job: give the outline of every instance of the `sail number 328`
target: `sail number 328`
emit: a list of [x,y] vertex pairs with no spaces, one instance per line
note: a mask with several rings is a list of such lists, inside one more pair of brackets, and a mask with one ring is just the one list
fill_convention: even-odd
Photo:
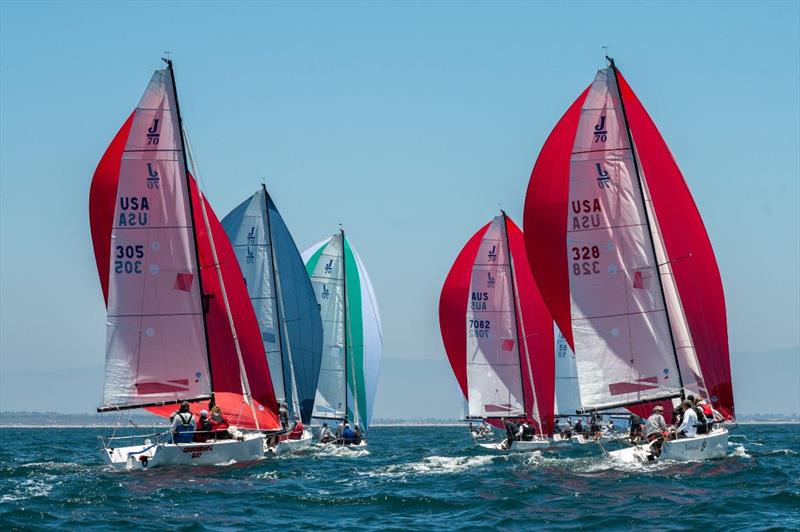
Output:
[[136,260],[144,258],[144,245],[118,245],[115,249],[115,272],[119,274],[138,274],[142,273],[142,260]]
[[574,275],[591,275],[600,273],[600,265],[599,261],[600,251],[598,246],[585,246],[577,247],[571,247],[572,270]]

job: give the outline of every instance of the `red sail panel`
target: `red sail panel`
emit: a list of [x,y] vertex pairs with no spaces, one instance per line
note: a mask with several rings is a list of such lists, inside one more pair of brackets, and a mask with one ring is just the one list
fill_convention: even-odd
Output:
[[105,301],[108,302],[108,290],[111,249],[111,235],[116,203],[117,188],[119,177],[122,157],[135,115],[133,111],[113,139],[97,166],[90,186],[89,205],[90,227],[98,272]]
[[667,256],[670,262],[705,384],[714,407],[727,418],[734,418],[734,408],[724,294],[720,273],[712,247],[699,212],[678,166],[656,126],[620,72],[619,86],[629,123],[663,238]]
[[[281,427],[277,416],[278,409],[257,320],[237,258],[226,234],[209,203],[205,200],[205,207],[219,265],[252,396],[255,401],[266,409],[270,423],[259,428],[270,430]],[[206,321],[212,372],[213,392],[242,393],[239,360],[221,291],[218,274],[213,259],[209,237],[201,207],[201,200],[195,179],[190,180],[203,290],[205,295]],[[244,428],[255,428],[247,424],[240,424]]]
[[528,259],[542,296],[559,328],[563,333],[570,346],[574,349],[572,333],[566,237],[570,159],[583,103],[589,91],[588,87],[575,101],[558,122],[545,142],[532,171],[525,199],[523,218],[524,236]]
[[439,319],[442,338],[446,352],[455,376],[466,400],[468,396],[466,348],[467,336],[465,313],[468,303],[472,269],[482,238],[490,224],[487,223],[471,237],[457,257],[447,276],[441,292],[439,306]]
[[[521,316],[517,316],[518,320],[517,326],[521,336],[523,330],[525,347],[529,358],[536,404],[540,423],[540,433],[551,434],[553,427],[555,388],[555,373],[554,340],[551,314],[544,301],[532,274],[526,250],[523,231],[507,216],[507,232],[509,245],[513,259],[513,267]],[[526,412],[532,413],[534,396],[530,389],[530,381],[527,364],[523,364],[522,371],[526,394]]]
[[[243,400],[241,394],[237,393],[215,392],[214,398],[215,404],[221,408],[223,417],[230,425],[242,429],[252,429],[256,427],[253,417],[253,411]],[[271,410],[254,401],[255,410],[259,421],[258,426],[263,430],[274,430],[280,428],[280,424],[276,424],[275,417]],[[149,407],[145,410],[161,417],[168,418],[178,409],[176,404],[153,407]],[[190,403],[190,410],[199,419],[200,410],[208,410],[209,405],[205,402]]]

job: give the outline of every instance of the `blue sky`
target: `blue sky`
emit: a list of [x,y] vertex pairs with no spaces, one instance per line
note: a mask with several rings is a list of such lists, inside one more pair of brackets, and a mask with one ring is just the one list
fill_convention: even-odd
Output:
[[731,345],[733,351],[758,351],[799,345],[800,299],[799,175],[800,169],[800,13],[797,2],[721,3],[192,3],[4,2],[0,6],[0,358],[3,371],[102,365],[104,353],[104,308],[94,265],[88,222],[88,188],[95,166],[111,138],[136,103],[163,51],[172,52],[184,115],[212,205],[221,217],[256,189],[263,177],[301,249],[325,238],[342,222],[370,271],[383,317],[386,357],[443,358],[436,308],[442,281],[465,239],[497,213],[499,203],[519,223],[530,168],[553,124],[604,63],[602,46],[606,45],[661,130],[682,169],[702,213],[716,251],[726,289]]

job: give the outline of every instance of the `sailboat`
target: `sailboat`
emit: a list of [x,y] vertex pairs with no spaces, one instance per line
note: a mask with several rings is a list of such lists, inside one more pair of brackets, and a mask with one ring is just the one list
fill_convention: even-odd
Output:
[[366,434],[369,429],[383,346],[381,324],[377,304],[372,285],[363,262],[342,229],[328,238],[312,246],[303,253],[303,259],[317,298],[323,326],[323,356],[312,417],[315,423],[349,423]]
[[98,273],[107,308],[106,360],[102,412],[142,408],[168,418],[182,400],[190,402],[193,414],[213,405],[219,406],[230,426],[226,439],[216,439],[216,434],[204,434],[202,443],[173,443],[169,432],[122,438],[144,440],[132,445],[113,437],[103,441],[102,456],[107,463],[118,468],[132,469],[181,464],[210,464],[256,460],[264,455],[264,431],[279,430],[277,407],[257,323],[235,255],[220,224],[189,170],[191,162],[180,111],[172,62],[166,59],[166,68],[154,72],[145,93],[104,154],[94,174],[90,191],[90,223]]
[[[681,173],[660,133],[611,58],[608,67],[599,70],[594,80],[565,113],[547,139],[533,169],[525,201],[524,222],[526,247],[534,276],[546,302],[576,356],[581,403],[584,411],[606,411],[620,407],[635,409],[692,395],[706,397],[721,415],[732,421],[734,414],[723,287],[713,250],[699,213]],[[728,431],[717,425],[709,435],[665,442],[660,458],[699,459],[720,457],[726,454]],[[654,459],[651,447],[636,447],[617,451],[629,459]]]
[[503,429],[503,419],[529,422],[537,433],[533,440],[480,445],[500,449],[530,450],[550,446],[549,436],[553,430],[554,376],[555,363],[552,318],[539,293],[529,268],[522,232],[505,213],[501,213],[472,236],[457,257],[445,281],[440,298],[439,309],[440,328],[447,356],[468,405],[468,419],[479,419]]
[[[263,184],[262,188],[235,208],[221,222],[231,241],[245,279],[250,298],[256,315],[277,401],[287,405],[289,412],[289,422],[299,418],[306,427],[310,425],[320,368],[322,351],[322,325],[315,294],[300,254],[290,233],[266,188]],[[312,441],[311,430],[304,430],[300,439],[290,439],[288,434],[283,434],[274,449],[276,453],[293,451],[308,447]]]

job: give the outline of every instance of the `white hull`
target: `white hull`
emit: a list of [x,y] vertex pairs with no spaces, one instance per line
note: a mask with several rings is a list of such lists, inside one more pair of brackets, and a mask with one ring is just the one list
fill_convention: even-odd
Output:
[[614,458],[627,463],[648,463],[656,460],[695,461],[722,458],[727,455],[728,441],[728,430],[723,428],[706,435],[700,435],[696,437],[669,441],[665,441],[662,447],[661,454],[658,458],[653,456],[649,445],[640,445],[614,451],[608,453]]
[[530,441],[514,441],[509,449],[505,449],[502,445],[502,442],[498,443],[482,443],[478,445],[481,447],[487,449],[501,451],[515,451],[519,452],[540,450],[552,447],[553,443],[547,439],[537,439]]
[[141,470],[156,467],[183,465],[215,465],[235,462],[239,463],[261,459],[264,451],[264,436],[260,434],[250,433],[244,435],[244,440],[235,439],[193,443],[147,443],[140,445],[113,448],[107,447],[100,451],[106,463],[118,469],[131,470]]
[[287,454],[297,452],[308,448],[311,446],[313,439],[312,432],[308,430],[304,430],[301,438],[294,440],[288,439],[279,441],[275,447],[271,448],[266,448],[266,452],[269,454]]

